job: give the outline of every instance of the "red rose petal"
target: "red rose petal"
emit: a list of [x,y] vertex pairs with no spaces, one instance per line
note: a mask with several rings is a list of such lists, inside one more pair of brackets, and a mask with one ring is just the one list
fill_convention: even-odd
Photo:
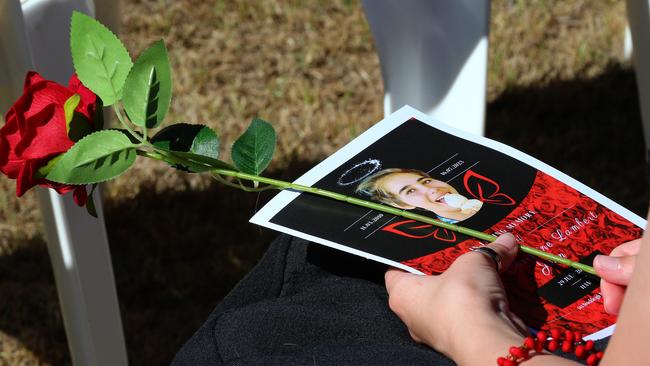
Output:
[[84,186],[79,186],[74,189],[73,195],[73,199],[76,204],[81,207],[85,205],[87,200],[87,196],[86,187]]
[[45,108],[38,114],[33,116],[24,122],[30,126],[26,129],[26,133],[22,135],[22,139],[15,149],[17,155],[26,160],[31,159],[41,159],[56,154],[62,153],[70,149],[74,143],[68,138],[66,128],[65,118],[63,108],[59,105],[51,104]]
[[15,153],[14,148],[20,141],[21,137],[18,129],[18,125],[12,108],[7,114],[8,117],[4,126],[0,130],[0,171],[7,175],[10,178],[15,179],[18,175],[23,162]]
[[81,113],[87,118],[89,123],[91,124],[95,114],[96,102],[97,98],[95,94],[83,85],[78,78],[76,74],[73,74],[69,82],[69,87],[72,92],[80,96],[80,100],[79,104],[75,110],[76,111]]
[[16,179],[16,193],[17,197],[21,197],[26,191],[37,185],[37,181],[33,178],[34,174],[38,168],[35,165],[33,161],[26,161],[24,165],[22,166]]
[[54,182],[45,179],[42,179],[38,180],[38,185],[41,186],[48,188],[54,189],[57,193],[62,195],[74,190],[74,189],[79,186],[74,185],[70,185]]
[[24,89],[28,88],[32,85],[41,81],[45,80],[38,72],[34,71],[29,71],[26,75],[26,76],[24,84]]
[[78,92],[76,91],[82,88],[82,87],[85,88],[82,83],[79,79],[76,73],[73,73],[69,80],[69,84],[68,85],[69,89],[76,93]]
[[66,88],[56,83],[49,81],[43,81],[29,87],[25,92],[30,97],[25,99],[25,103],[23,113],[26,119],[38,113],[43,109],[53,104],[63,106],[64,104],[74,93]]

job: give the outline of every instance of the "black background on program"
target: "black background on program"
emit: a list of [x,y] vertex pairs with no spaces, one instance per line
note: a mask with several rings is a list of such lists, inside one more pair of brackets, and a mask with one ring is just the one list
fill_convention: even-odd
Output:
[[[502,191],[517,201],[515,206],[502,206],[485,203],[479,212],[458,224],[483,231],[506,217],[528,193],[533,183],[537,170],[513,158],[494,150],[445,133],[427,124],[412,119],[402,124],[350,159],[316,183],[316,187],[366,199],[368,197],[354,193],[357,184],[342,186],[337,184],[339,177],[354,165],[367,159],[379,159],[383,168],[404,168],[428,171],[457,152],[458,156],[429,174],[435,179],[446,180],[461,172],[475,162],[480,161],[472,170],[499,183]],[[379,230],[367,239],[363,237],[394,216],[386,214],[374,225],[364,231],[357,228],[377,213],[371,213],[348,230],[343,230],[366,213],[368,209],[309,194],[302,194],[271,218],[271,222],[395,261],[402,261],[420,257],[446,248],[453,244],[432,238],[414,239]],[[462,196],[471,197],[464,187],[461,174],[449,182]],[[459,159],[466,163],[444,177],[438,172]],[[436,218],[434,214],[422,210],[416,212]],[[460,242],[465,238],[457,234]],[[391,222],[401,221],[396,219]]]
[[[551,303],[561,308],[564,308],[574,303],[581,298],[589,294],[599,286],[600,282],[597,277],[573,268],[568,268],[557,275],[537,290],[538,294]],[[593,267],[593,261],[596,255],[604,254],[596,250],[586,257],[580,259],[580,263],[586,264]],[[559,281],[569,274],[573,274],[575,277],[564,285],[560,285]],[[583,289],[579,286],[584,283],[588,280],[591,284]],[[576,285],[571,284],[576,283]]]

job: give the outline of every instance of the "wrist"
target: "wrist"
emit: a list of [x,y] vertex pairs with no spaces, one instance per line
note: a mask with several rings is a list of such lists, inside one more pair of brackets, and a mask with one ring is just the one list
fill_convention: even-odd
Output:
[[505,319],[495,318],[496,319],[476,323],[474,329],[459,336],[450,348],[449,356],[460,366],[467,365],[490,364],[494,364],[496,359],[508,352],[509,348],[514,345],[521,345],[527,334],[518,329],[514,322],[509,319]]
[[[528,366],[543,366],[551,364],[558,366],[569,366],[580,365],[575,362],[550,353],[544,349],[548,346],[547,341],[540,347],[544,348],[540,353],[533,351],[537,346],[530,344],[523,347],[524,340],[528,335],[526,331],[521,331],[515,322],[504,321],[491,324],[478,324],[475,332],[468,333],[466,341],[456,343],[449,356],[460,366],[479,365],[496,365],[499,358],[507,358],[512,348],[526,348],[533,353],[533,357],[516,356],[523,357],[523,361],[518,359],[515,364],[523,362]],[[604,354],[593,349],[593,341],[590,346],[587,342],[578,342],[568,341],[575,347],[580,344],[582,357],[578,353],[577,348],[570,348],[564,352],[572,353],[586,361],[588,365],[597,365]],[[562,345],[565,339],[561,332],[559,337],[550,336]],[[533,336],[531,342],[538,342]]]

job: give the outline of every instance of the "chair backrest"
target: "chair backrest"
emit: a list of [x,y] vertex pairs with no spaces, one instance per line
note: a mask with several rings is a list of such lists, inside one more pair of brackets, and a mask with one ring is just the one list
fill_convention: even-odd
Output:
[[[84,209],[76,206],[70,196],[61,196],[52,190],[40,189],[38,193],[45,229],[46,239],[55,277],[62,313],[72,360],[75,365],[128,365],[127,357],[108,244],[99,194],[94,197],[99,219],[92,218]],[[23,79],[27,70],[36,69],[46,78],[66,85],[73,71],[69,48],[69,25],[72,9],[93,15],[95,7],[91,0],[29,0],[21,2],[17,0],[2,0],[0,5],[0,106],[4,112],[22,92]]]
[[461,129],[478,134],[483,134],[484,130],[489,14],[489,0],[417,0],[403,1],[381,0],[363,0],[363,6],[374,37],[375,45],[379,55],[384,83],[384,113],[388,114],[407,104],[433,116],[437,119]]

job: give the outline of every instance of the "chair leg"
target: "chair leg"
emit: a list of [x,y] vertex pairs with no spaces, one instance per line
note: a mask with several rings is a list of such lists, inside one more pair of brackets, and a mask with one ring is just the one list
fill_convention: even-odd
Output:
[[648,178],[650,179],[650,0],[627,0],[627,12],[631,33],[633,53],[633,60],[637,83],[643,127],[646,150],[646,161],[648,169]]
[[[99,194],[94,194],[99,219],[91,218],[83,208],[76,207],[70,195],[62,196],[51,190],[39,189],[38,193],[44,222],[46,239],[54,274],[72,361],[76,365],[87,365],[126,366],[128,363],[110,255]],[[45,0],[7,0],[0,3],[0,68],[0,93],[0,100],[13,101],[21,94],[25,71],[36,68],[46,77],[66,85],[72,73],[68,35],[70,16],[73,9],[91,13],[90,0],[55,1]],[[3,111],[10,105],[3,105]]]
[[49,254],[52,264],[71,357],[74,365],[113,366],[128,366],[127,356],[110,255],[99,194],[95,194],[94,198],[99,219],[92,218],[84,208],[77,207],[73,201],[71,195],[61,196],[53,190],[38,187],[38,195],[45,228]]
[[379,56],[384,84],[384,109],[386,114],[396,110],[406,103],[431,115],[439,120],[464,130],[478,134],[484,134],[489,16],[489,0],[417,0],[405,2],[398,2],[387,0],[363,0],[363,6],[372,31]]

